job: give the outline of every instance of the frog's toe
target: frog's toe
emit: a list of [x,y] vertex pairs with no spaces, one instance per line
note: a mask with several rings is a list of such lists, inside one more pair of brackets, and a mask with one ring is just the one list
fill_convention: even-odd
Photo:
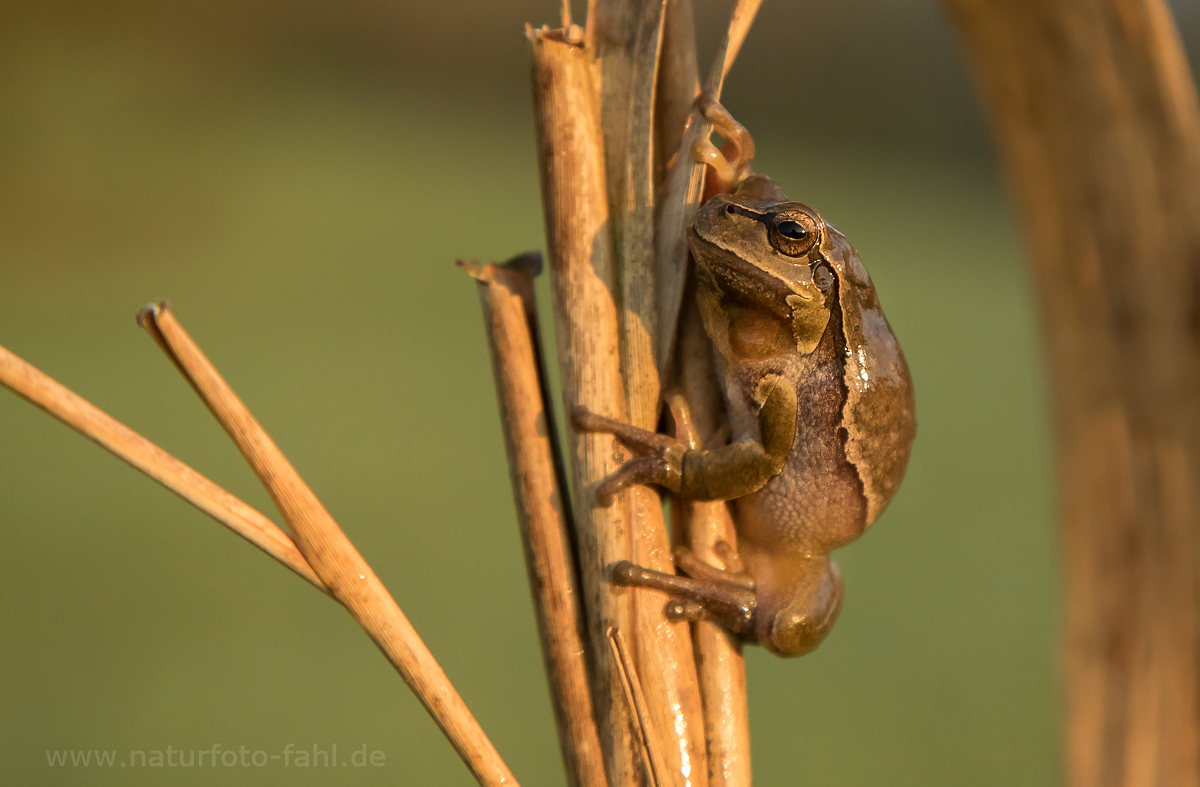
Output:
[[662,485],[674,492],[679,492],[679,474],[673,471],[668,461],[661,456],[651,455],[633,459],[627,462],[620,468],[601,482],[596,491],[597,504],[603,507],[611,506],[618,495],[630,486],[656,484]]
[[745,570],[739,555],[736,550],[728,541],[723,540],[719,540],[714,544],[713,549],[718,558],[725,564],[725,570],[737,574],[744,574]]
[[664,614],[669,621],[697,621],[705,619],[706,611],[703,605],[695,601],[683,599],[671,599],[664,608]]
[[[722,569],[707,563],[688,548],[680,546],[675,548],[673,553],[677,567],[692,578],[714,582],[731,584],[751,591],[755,591],[755,583],[752,577],[742,571],[740,562],[736,563],[737,569],[731,568],[728,560],[722,558],[727,568]],[[725,541],[717,543],[728,545]]]

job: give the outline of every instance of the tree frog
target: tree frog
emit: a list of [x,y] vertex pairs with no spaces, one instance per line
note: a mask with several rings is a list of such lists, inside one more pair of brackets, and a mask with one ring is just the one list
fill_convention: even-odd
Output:
[[597,487],[598,502],[604,506],[629,485],[654,483],[689,499],[730,501],[738,539],[737,553],[727,550],[725,571],[709,565],[683,549],[676,552],[685,577],[651,571],[623,560],[610,570],[614,583],[657,589],[674,597],[667,610],[682,617],[711,619],[781,655],[801,655],[814,649],[831,629],[842,604],[842,578],[829,552],[858,538],[888,505],[904,475],[915,431],[913,386],[905,358],[882,310],[872,281],[847,239],[809,206],[789,200],[769,177],[750,174],[729,193],[715,195],[701,207],[687,235],[696,269],[698,307],[713,348],[726,400],[730,443],[710,450],[695,450],[678,440],[576,408],[571,419],[579,431],[611,433],[636,455]]

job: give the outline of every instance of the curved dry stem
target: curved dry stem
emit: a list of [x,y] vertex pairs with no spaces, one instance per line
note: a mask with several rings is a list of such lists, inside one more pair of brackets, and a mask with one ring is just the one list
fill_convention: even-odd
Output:
[[295,536],[297,546],[336,599],[342,603],[384,653],[429,712],[480,784],[489,787],[516,787],[517,782],[433,656],[378,577],[270,437],[163,303],[144,308],[138,319],[169,356],[233,440],[267,490]]
[[1200,500],[1200,345],[1197,341],[1197,284],[1200,274],[1200,110],[1193,78],[1168,6],[1161,0],[946,0],[972,57],[1030,243],[1054,398],[1065,577],[1066,781],[1074,787],[1150,787],[1200,784],[1200,547],[1196,514]]

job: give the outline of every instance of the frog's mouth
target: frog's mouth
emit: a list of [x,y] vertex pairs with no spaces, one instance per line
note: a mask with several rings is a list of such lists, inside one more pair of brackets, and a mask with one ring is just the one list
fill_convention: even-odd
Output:
[[693,228],[688,228],[689,247],[696,262],[699,276],[706,277],[711,285],[721,294],[722,299],[734,302],[740,305],[762,309],[783,320],[792,319],[793,309],[788,300],[789,296],[794,298],[798,295],[787,282],[743,260],[734,253],[700,237]]

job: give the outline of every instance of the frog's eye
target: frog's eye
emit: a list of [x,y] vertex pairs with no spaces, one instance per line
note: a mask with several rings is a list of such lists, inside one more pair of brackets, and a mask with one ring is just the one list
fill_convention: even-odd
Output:
[[835,281],[835,275],[827,262],[822,261],[812,268],[812,278],[815,285],[820,291],[828,291]]
[[800,241],[807,237],[808,231],[801,223],[790,220],[780,222],[777,226],[777,230],[779,234],[792,240]]
[[820,227],[817,219],[808,212],[797,210],[784,210],[775,215],[771,222],[768,235],[772,246],[782,254],[793,257],[803,256],[819,242]]

